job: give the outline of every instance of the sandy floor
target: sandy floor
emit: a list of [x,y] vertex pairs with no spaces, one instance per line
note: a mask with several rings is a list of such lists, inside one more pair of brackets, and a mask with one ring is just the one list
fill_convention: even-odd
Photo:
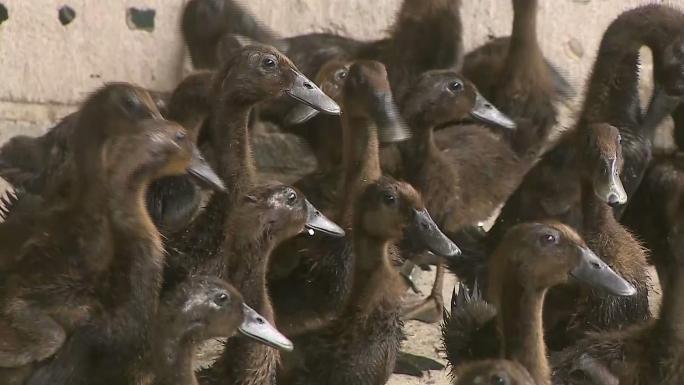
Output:
[[[442,352],[441,331],[440,324],[426,324],[414,321],[406,323],[405,330],[408,340],[404,342],[404,351],[415,354],[432,358],[446,365],[446,361]],[[403,375],[393,375],[387,384],[392,385],[421,385],[425,384],[436,385],[446,385],[451,383],[448,373],[448,366],[445,370],[439,371],[431,371],[425,374],[423,378],[419,378]],[[424,293],[429,293],[434,279],[434,268],[432,272],[421,272],[415,279],[418,286]],[[445,304],[448,310],[451,299],[451,296],[456,280],[453,276],[447,273],[445,278],[444,293],[443,292]]]

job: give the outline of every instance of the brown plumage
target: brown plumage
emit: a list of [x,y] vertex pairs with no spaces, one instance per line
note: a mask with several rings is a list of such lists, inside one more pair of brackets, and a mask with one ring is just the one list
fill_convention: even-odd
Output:
[[[198,345],[205,340],[218,337],[231,337],[240,329],[244,335],[248,323],[260,323],[260,327],[267,332],[275,332],[265,319],[245,306],[241,295],[234,287],[215,277],[201,276],[194,276],[161,298],[154,331],[152,348],[148,353],[149,364],[146,368],[150,373],[153,385],[194,385],[198,384],[194,371],[195,351]],[[255,336],[247,335],[253,338],[266,338],[266,334]]]
[[[486,296],[496,310],[496,321],[500,339],[499,353],[491,352],[490,360],[498,356],[511,361],[505,364],[509,369],[522,367],[528,372],[536,385],[551,385],[551,370],[547,359],[543,325],[543,314],[546,293],[552,287],[567,283],[572,277],[592,287],[623,295],[634,294],[635,289],[613,271],[593,253],[573,229],[554,221],[524,223],[513,227],[506,235],[492,256],[488,279],[489,285]],[[444,340],[447,351],[453,348],[459,350],[450,352],[448,356],[469,359],[460,341]],[[454,375],[459,376],[459,365],[466,365],[466,369],[474,367],[472,362],[452,362]],[[443,333],[448,336],[455,335],[448,330],[458,325],[446,322]],[[486,317],[478,321],[483,328],[490,321]],[[481,311],[471,304],[470,310]],[[456,319],[465,319],[461,313]],[[485,361],[485,367],[494,363]],[[525,372],[519,371],[517,375]]]
[[454,385],[471,385],[480,384],[503,385],[537,385],[524,367],[517,362],[505,360],[486,360],[484,361],[478,361],[461,365],[455,370],[454,377]]
[[[655,320],[646,322],[622,331],[592,333],[558,354],[554,359],[556,370],[553,377],[566,384],[595,384],[594,379],[606,372],[616,378],[619,384],[628,385],[661,384],[678,384],[684,382],[684,336],[681,331],[682,309],[682,298],[681,293],[684,282],[683,255],[684,245],[684,212],[681,204],[677,204],[675,219],[668,236],[671,259],[667,261],[671,269],[667,272],[668,284],[663,289],[663,300],[659,317]],[[582,365],[588,358],[597,364],[590,367]]]
[[[355,200],[367,185],[382,177],[378,151],[380,128],[393,132],[402,129],[397,107],[393,104],[386,71],[382,63],[370,61],[358,61],[351,66],[345,82],[342,99],[343,113],[342,117],[344,162],[342,174],[334,173],[343,194],[339,194],[339,201],[331,208],[324,208],[323,212],[333,212],[338,223],[347,230],[351,227]],[[296,260],[290,264],[297,267],[283,278],[274,281],[270,286],[273,294],[280,327],[289,337],[318,328],[333,319],[343,306],[351,287],[352,266],[349,262],[353,257],[352,237],[348,234],[345,238],[337,240],[319,237],[312,240],[305,236],[297,238],[283,245],[275,252],[285,258]]]
[[[222,276],[234,284],[243,295],[246,303],[263,315],[268,322],[275,323],[274,313],[267,287],[266,277],[272,250],[285,240],[310,229],[333,231],[342,231],[332,223],[328,223],[328,228],[321,228],[310,222],[315,210],[302,194],[291,187],[279,184],[271,184],[257,187],[246,193],[242,201],[229,216],[227,220],[221,261],[224,265],[212,269],[212,271],[222,271]],[[279,354],[275,349],[241,339],[230,339],[226,345],[223,355],[212,367],[201,374],[201,382],[208,384],[220,383],[226,379],[235,384],[262,384],[275,383],[276,364],[279,360]],[[318,213],[317,221],[328,221]]]
[[400,314],[401,298],[406,289],[405,284],[392,262],[389,250],[391,241],[397,241],[408,228],[421,230],[422,226],[415,226],[425,211],[419,194],[408,184],[383,177],[365,186],[364,191],[358,192],[353,217],[353,259],[347,263],[352,265],[352,285],[347,298],[337,318],[321,329],[295,338],[294,342],[301,357],[296,365],[284,374],[283,383],[292,384],[385,384],[391,374],[403,336]]
[[[47,201],[32,223],[29,236],[14,231],[26,231],[25,227],[9,221],[3,224],[1,238],[23,240],[19,248],[3,241],[2,259],[7,273],[2,288],[2,318],[5,340],[14,342],[4,347],[1,362],[10,367],[39,362],[55,353],[68,335],[72,335],[68,344],[51,363],[36,374],[36,383],[78,383],[96,372],[103,378],[133,378],[131,364],[145,347],[151,320],[155,314],[164,258],[161,238],[145,207],[146,190],[152,181],[164,176],[184,174],[189,167],[196,149],[183,128],[163,119],[147,92],[127,84],[110,84],[98,91],[86,101],[74,126],[73,149],[74,170],[72,186],[76,186],[65,200]],[[94,351],[106,352],[105,357],[84,358]],[[123,365],[114,369],[111,364],[119,361]]]
[[209,149],[205,152],[228,188],[225,193],[213,194],[203,212],[183,231],[173,236],[168,243],[170,252],[169,267],[166,272],[165,281],[171,284],[180,280],[186,275],[195,271],[220,274],[211,268],[220,264],[224,227],[227,215],[238,205],[245,193],[251,189],[256,181],[256,172],[248,132],[249,111],[258,103],[285,94],[331,113],[339,113],[339,107],[299,72],[291,61],[272,47],[264,46],[248,46],[241,49],[214,75],[210,93],[212,102],[211,111],[200,132],[198,143],[203,148]]

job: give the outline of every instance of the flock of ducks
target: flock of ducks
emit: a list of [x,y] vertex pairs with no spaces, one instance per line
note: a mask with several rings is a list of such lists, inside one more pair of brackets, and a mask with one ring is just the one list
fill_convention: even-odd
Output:
[[[365,42],[323,32],[280,39],[232,0],[191,0],[185,8],[181,28],[197,72],[184,79],[170,96],[125,83],[110,83],[95,91],[77,110],[40,137],[14,137],[0,149],[0,173],[14,188],[4,196],[0,234],[0,384],[12,384],[276,384],[381,385],[397,368],[405,319],[442,322],[443,338],[455,385],[684,384],[684,158],[680,152],[658,153],[652,146],[656,128],[670,114],[675,122],[675,144],[684,145],[684,13],[668,5],[650,4],[623,12],[605,31],[575,126],[553,143],[548,139],[557,123],[556,103],[574,96],[574,91],[539,47],[536,26],[538,0],[515,0],[512,36],[493,40],[468,54],[463,53],[460,0],[405,0],[387,38]],[[259,120],[273,122],[308,141],[318,161],[318,170],[289,186],[258,175],[249,135]],[[403,303],[413,268],[436,265],[437,275],[431,295],[417,303]],[[653,51],[655,91],[644,112],[638,94],[639,50],[644,45]],[[217,361],[195,373],[196,346],[213,337],[229,337]],[[659,314],[650,314],[648,265],[655,265],[664,294]],[[447,270],[461,280],[448,312],[444,311],[442,288]],[[490,231],[479,226],[501,206],[501,213]]]

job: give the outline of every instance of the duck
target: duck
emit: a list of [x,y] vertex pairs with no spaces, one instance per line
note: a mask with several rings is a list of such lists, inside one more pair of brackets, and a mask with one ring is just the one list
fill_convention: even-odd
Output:
[[462,72],[465,77],[473,82],[486,98],[492,101],[504,112],[515,118],[528,118],[533,125],[550,126],[556,124],[557,114],[552,102],[565,102],[575,97],[575,91],[559,69],[543,55],[537,39],[537,26],[538,0],[512,0],[514,18],[511,35],[507,37],[494,38],[464,56]]
[[[595,123],[612,125],[618,128],[625,154],[624,172],[620,173],[625,194],[612,194],[612,206],[624,205],[644,172],[651,157],[651,145],[649,140],[642,141],[646,136],[638,134],[642,117],[638,104],[637,65],[638,50],[644,41],[652,46],[655,56],[654,79],[658,95],[677,95],[679,73],[673,69],[678,67],[676,57],[672,54],[679,43],[682,13],[668,6],[651,4],[624,12],[609,26],[603,38],[591,78],[588,84],[584,107],[576,126],[577,132]],[[582,217],[599,213],[586,213],[581,184],[576,183],[580,169],[576,167],[578,133],[570,132],[528,173],[521,184],[505,204],[495,224],[485,239],[486,249],[490,250],[507,228],[517,223],[538,218],[555,218],[578,229],[583,235],[591,231],[599,235],[602,231],[583,229],[586,224],[593,222]],[[649,317],[644,287],[638,296],[640,305],[621,315],[601,315],[601,328],[609,325],[620,326]],[[643,264],[641,247],[630,234],[624,233],[619,238],[633,245],[628,250],[635,250],[619,258],[623,261],[628,261],[627,255],[637,255],[633,267]],[[666,115],[667,109],[657,108],[658,116],[650,116],[645,127],[652,127]],[[617,58],[629,58],[628,65],[623,64],[624,60]],[[650,105],[663,105],[655,100]],[[616,230],[623,226],[609,225]],[[661,38],[668,35],[668,40]]]
[[[478,311],[480,315],[488,314],[479,321],[494,322],[500,339],[498,351],[484,360],[450,362],[455,374],[459,375],[459,365],[466,364],[467,369],[473,370],[473,365],[491,366],[492,360],[501,359],[506,360],[508,369],[518,369],[523,374],[527,372],[535,385],[551,385],[551,373],[544,338],[543,315],[546,295],[550,288],[567,283],[572,279],[590,287],[615,295],[629,296],[636,294],[636,289],[611,268],[594,253],[575,230],[555,220],[519,224],[510,229],[492,256],[486,295],[488,303],[480,304],[480,308],[490,306],[494,309],[487,312]],[[445,322],[442,333],[447,337],[463,335],[464,331],[451,329],[464,324],[464,320],[476,320],[475,314],[462,313],[464,309],[457,309]],[[459,358],[467,360],[473,350],[465,350],[460,341],[444,340],[450,358]],[[467,305],[472,309],[477,309],[472,301]],[[471,322],[470,326],[484,326]],[[455,316],[460,321],[452,322]]]
[[[684,382],[684,340],[681,334],[681,297],[683,270],[684,228],[682,204],[678,202],[674,208],[674,221],[667,235],[668,245],[670,250],[668,263],[671,268],[668,272],[668,284],[663,286],[663,298],[659,316],[624,330],[590,333],[553,357],[555,365],[554,380],[569,384],[595,384],[597,378],[609,378],[616,384],[636,385],[641,384],[675,384]],[[590,366],[584,365],[587,360],[595,364]]]
[[340,313],[335,320],[318,330],[301,335],[293,339],[299,353],[301,363],[282,377],[282,383],[311,384],[385,384],[392,372],[403,336],[401,318],[401,299],[406,289],[405,283],[393,263],[389,245],[403,236],[405,230],[416,232],[428,249],[439,250],[455,247],[432,220],[417,191],[408,184],[388,177],[381,177],[365,186],[357,195],[353,216],[353,237],[354,251],[351,289]]
[[209,115],[202,125],[198,138],[198,145],[213,156],[209,160],[227,187],[225,193],[212,195],[203,211],[182,231],[169,238],[167,248],[170,252],[164,281],[170,286],[192,273],[197,271],[207,275],[213,266],[220,266],[225,221],[231,211],[240,203],[242,198],[258,181],[248,134],[248,121],[250,111],[257,103],[286,94],[295,100],[312,106],[330,114],[340,114],[340,107],[299,71],[289,59],[273,47],[261,45],[252,45],[241,48],[213,77],[209,94],[212,101]]
[[[422,72],[433,69],[448,68],[460,68],[463,54],[462,27],[460,16],[461,0],[432,0],[426,1],[406,0],[402,3],[388,37],[371,41],[361,41],[330,33],[311,33],[283,39],[277,38],[240,4],[235,1],[197,0],[189,3],[184,12],[188,21],[183,24],[184,38],[191,53],[199,51],[198,57],[212,57],[210,68],[215,68],[220,58],[226,56],[216,52],[221,46],[219,34],[240,35],[248,40],[273,45],[282,50],[302,71],[305,75],[314,78],[324,64],[332,60],[376,60],[386,64],[396,99],[400,101],[407,85]],[[288,100],[282,98],[259,108],[259,117],[284,127],[284,118],[292,107]],[[207,68],[197,60],[196,68]]]
[[[343,149],[339,144],[343,142],[341,119],[328,115],[319,115],[315,109],[305,105],[300,105],[291,109],[285,118],[286,125],[285,129],[305,139],[314,153],[316,160],[316,170],[312,173],[306,175],[295,182],[296,186],[307,194],[307,198],[311,200],[313,204],[322,209],[324,213],[331,216],[336,214],[334,207],[339,202],[338,191],[340,176],[342,172],[342,157]],[[339,105],[343,105],[342,99],[344,86],[352,61],[334,60],[325,64],[316,76],[316,84]]]
[[[73,134],[73,128],[78,118],[78,111],[65,117],[43,135],[36,137],[21,135],[13,137],[0,148],[0,175],[12,185],[12,191],[4,195],[5,201],[5,216],[13,213],[18,205],[31,208],[36,206],[44,197],[54,195],[66,195],[70,189],[69,180],[72,168],[73,149],[70,141]],[[175,232],[187,225],[199,209],[202,191],[211,191],[211,186],[199,185],[196,180],[185,175],[165,177],[154,182],[148,191],[148,208],[155,224],[165,235]],[[192,140],[196,140],[198,119],[205,115],[207,102],[202,83],[206,81],[208,73],[191,74],[178,85],[168,98],[167,103],[165,95],[148,91],[158,109],[164,107],[162,115],[168,119],[183,124]]]
[[[537,20],[538,0],[512,0],[514,17],[511,37],[503,39],[504,44],[488,44],[472,52],[467,56],[472,59],[464,67],[463,73],[465,77],[472,80],[486,97],[505,113],[518,122],[519,128],[509,137],[513,147],[521,154],[540,154],[550,131],[557,123],[558,113],[553,103],[563,101],[565,96],[572,91],[566,81],[554,69],[545,58],[537,40]],[[496,56],[501,55],[498,62],[493,57],[481,56],[482,51],[488,52],[491,47],[501,47],[501,52],[494,50]]]
[[195,349],[202,341],[219,337],[232,337],[237,333],[254,341],[278,348],[287,349],[292,347],[291,342],[260,314],[245,304],[240,292],[231,285],[215,276],[193,276],[162,296],[156,318],[157,328],[154,333],[149,365],[151,373],[153,385],[195,385],[199,384],[194,372],[195,356]]
[[[144,205],[146,191],[152,181],[164,176],[189,173],[222,188],[221,180],[203,160],[195,156],[198,152],[181,125],[163,120],[147,91],[126,83],[111,83],[96,92],[84,103],[74,128],[73,157],[76,167],[72,186],[77,186],[67,198],[47,202],[26,227],[13,221],[3,223],[0,237],[4,239],[2,254],[5,278],[0,296],[2,303],[1,321],[10,345],[5,347],[0,358],[5,368],[37,364],[55,355],[69,337],[85,345],[74,348],[81,352],[105,351],[112,353],[112,361],[105,359],[74,363],[69,352],[60,355],[36,372],[32,383],[63,383],[55,376],[64,377],[64,367],[79,367],[67,372],[74,382],[88,378],[86,374],[100,365],[106,367],[121,356],[134,356],[143,348],[157,304],[164,258],[161,236],[152,222]],[[102,370],[102,376],[118,376],[126,371]],[[18,240],[22,243],[16,247],[9,240]]]
[[668,241],[668,234],[677,220],[674,216],[677,212],[673,208],[677,206],[684,195],[684,154],[678,151],[670,153],[654,154],[654,158],[645,174],[644,178],[630,201],[621,220],[623,224],[639,237],[649,251],[648,259],[656,268],[661,288],[667,286],[671,271],[674,267],[670,264],[674,259]]
[[[419,189],[423,195],[427,206],[434,215],[436,222],[457,243],[464,228],[476,227],[487,219],[515,188],[524,174],[526,160],[519,156],[500,134],[477,125],[460,126],[457,140],[448,151],[441,151],[435,144],[435,129],[474,120],[502,132],[515,129],[516,124],[480,95],[474,85],[453,70],[436,70],[424,73],[412,87],[402,106],[402,112],[414,134],[410,140],[398,146],[402,161],[401,176]],[[406,317],[432,323],[440,321],[443,310],[442,287],[444,267],[438,263],[436,283],[427,299],[407,309]],[[467,180],[471,183],[467,186],[462,183]]]
[[[628,197],[632,195],[643,175],[651,157],[650,133],[644,132],[658,125],[668,114],[672,104],[652,100],[651,105],[662,107],[652,109],[645,124],[639,107],[638,84],[638,51],[643,44],[649,45],[656,57],[653,73],[657,98],[678,95],[677,86],[680,73],[676,71],[678,60],[673,53],[681,32],[681,12],[666,5],[649,4],[626,11],[613,21],[604,34],[592,74],[587,86],[584,106],[576,125],[579,128],[596,122],[612,124],[620,130],[625,156],[625,164],[622,178]],[[571,130],[560,140],[527,175],[520,186],[507,202],[492,230],[492,245],[511,226],[517,223],[538,218],[556,218],[578,229],[582,227],[582,220],[579,185],[573,183],[578,173],[573,170],[575,160],[574,135]],[[662,108],[663,104],[671,106]]]
[[[344,83],[341,105],[343,109],[342,122],[344,159],[341,174],[334,174],[343,193],[337,194],[338,200],[332,208],[322,208],[322,213],[332,212],[331,217],[348,233],[344,238],[336,239],[317,237],[313,239],[298,237],[284,244],[274,252],[279,265],[283,262],[289,268],[277,267],[282,272],[271,276],[270,287],[279,325],[285,334],[291,337],[317,329],[334,318],[346,299],[351,287],[351,266],[349,262],[353,257],[353,237],[347,230],[351,229],[355,198],[364,187],[382,176],[378,148],[380,141],[404,141],[409,134],[393,100],[384,64],[374,61],[357,61],[352,64]],[[311,195],[305,190],[307,198]]]
[[[244,196],[243,201],[228,217],[226,224],[222,261],[226,264],[220,268],[223,272],[222,277],[232,282],[242,294],[246,303],[264,315],[266,321],[275,324],[275,315],[268,291],[266,278],[272,251],[283,241],[299,234],[311,231],[321,232],[334,237],[342,237],[345,233],[341,228],[321,214],[303,195],[293,187],[276,183],[272,183],[255,187]],[[276,365],[279,361],[278,351],[243,339],[231,339],[227,343],[223,354],[213,366],[201,374],[202,383],[211,384],[220,383],[228,379],[231,383],[250,384],[275,383]]]
[[[623,163],[619,130],[610,124],[602,123],[582,127],[574,135],[576,149],[575,166],[580,175],[575,181],[581,188],[581,211],[583,218],[579,232],[593,251],[614,269],[636,289],[636,295],[618,297],[602,295],[598,292],[584,289],[574,284],[558,286],[548,292],[544,318],[547,345],[553,350],[560,350],[589,330],[602,330],[621,329],[650,318],[648,299],[650,281],[647,272],[646,253],[642,246],[629,231],[615,219],[610,203],[626,202],[627,196],[620,179],[620,171]],[[489,259],[477,275],[479,282],[488,280],[486,271],[494,266]]]

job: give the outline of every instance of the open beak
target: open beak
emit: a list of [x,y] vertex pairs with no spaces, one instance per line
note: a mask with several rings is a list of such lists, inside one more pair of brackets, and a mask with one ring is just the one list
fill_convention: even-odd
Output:
[[203,185],[217,191],[224,191],[225,189],[223,182],[206,161],[196,147],[193,150],[191,163],[187,170],[188,173],[195,179]]
[[579,281],[588,285],[594,288],[602,290],[610,294],[621,296],[631,296],[636,294],[636,289],[628,282],[613,270],[602,260],[586,247],[580,247],[581,256],[579,265],[569,274]]
[[506,115],[498,110],[498,109],[477,92],[476,97],[475,104],[470,113],[471,117],[477,121],[484,124],[499,127],[510,130],[515,130],[518,125]]
[[319,231],[327,235],[335,237],[345,237],[345,231],[339,226],[325,216],[307,200],[305,200],[306,213],[307,217],[305,227],[312,235],[315,231]]
[[625,204],[628,198],[617,169],[617,159],[608,159],[596,173],[594,177],[594,191],[598,198],[613,207]]
[[417,233],[427,249],[436,255],[444,257],[451,258],[459,256],[461,252],[454,242],[449,239],[438,227],[432,219],[426,209],[414,210],[414,227],[413,231]]
[[339,115],[341,112],[339,105],[329,97],[311,81],[299,72],[293,70],[295,73],[295,79],[293,85],[284,91],[287,95],[300,102],[311,107],[317,111],[333,115]]
[[287,351],[292,351],[294,347],[292,342],[282,334],[262,316],[250,307],[243,303],[243,310],[244,318],[243,323],[239,326],[238,331],[242,334],[248,337],[256,340],[266,345],[279,349]]
[[284,122],[285,127],[289,127],[299,125],[305,123],[313,118],[319,114],[319,111],[307,105],[302,104],[298,104],[293,107],[285,117]]
[[371,113],[378,130],[378,138],[381,143],[391,143],[403,141],[412,137],[407,125],[402,118],[398,108],[394,101],[391,93],[387,92],[376,96],[376,102],[372,108]]

